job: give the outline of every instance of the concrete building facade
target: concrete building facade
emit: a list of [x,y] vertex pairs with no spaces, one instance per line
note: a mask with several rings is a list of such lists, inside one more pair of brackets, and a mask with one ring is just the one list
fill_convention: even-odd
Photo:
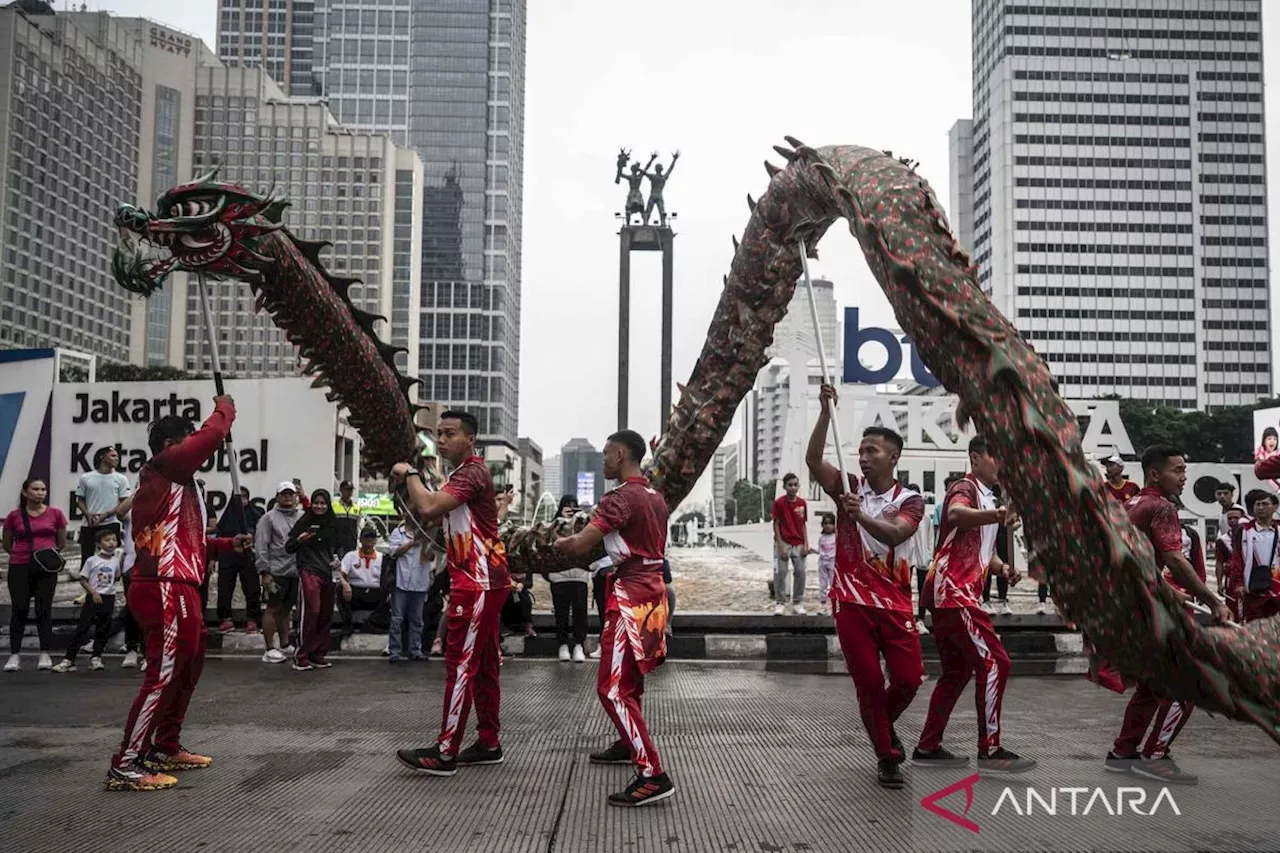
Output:
[[952,162],[971,164],[952,173],[971,185],[952,190],[952,225],[972,227],[971,247],[982,287],[1045,357],[1067,395],[1090,398],[1111,394],[1187,409],[1251,403],[1272,393],[1261,0],[1187,0],[1153,4],[1136,0],[1060,0],[1018,3],[974,0],[973,19],[973,123],[952,129]]
[[[411,300],[419,285],[416,265],[404,262],[421,240],[419,221],[411,215],[422,194],[422,167],[419,158],[384,135],[351,132],[338,124],[325,106],[314,99],[290,99],[264,70],[252,66],[227,67],[218,62],[201,68],[197,86],[194,166],[199,171],[219,167],[219,177],[262,193],[273,187],[292,202],[284,221],[297,236],[333,242],[321,257],[329,270],[362,280],[348,291],[354,305],[388,318],[395,309],[394,292]],[[221,338],[224,368],[238,376],[270,376],[293,373],[299,365],[298,354],[265,314],[255,315],[252,293],[238,281],[211,283],[215,324]],[[193,290],[186,301],[186,368],[207,372],[210,360],[201,331],[198,296]],[[413,343],[413,328],[393,331],[384,323],[377,329],[382,337],[405,346]]]

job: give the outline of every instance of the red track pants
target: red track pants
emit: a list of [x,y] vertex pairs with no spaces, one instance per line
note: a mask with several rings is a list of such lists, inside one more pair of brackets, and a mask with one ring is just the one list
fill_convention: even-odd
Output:
[[1172,743],[1189,718],[1194,708],[1192,703],[1166,699],[1157,695],[1140,683],[1126,708],[1120,734],[1113,746],[1116,755],[1127,758],[1137,757],[1139,744],[1150,726],[1151,730],[1141,754],[1146,759],[1160,759],[1166,756]]
[[[854,681],[864,726],[879,759],[904,759],[903,753],[892,745],[891,726],[909,705],[924,677],[922,654],[912,613],[876,608],[837,600],[833,605],[836,630],[849,673]],[[880,663],[883,654],[889,678],[887,687]]]
[[330,649],[330,638],[335,602],[335,585],[331,578],[324,578],[312,572],[299,571],[299,595],[298,610],[300,630],[299,644],[294,661],[299,665],[324,661]]
[[152,746],[170,754],[179,750],[182,725],[190,700],[203,668],[205,645],[205,628],[198,586],[183,583],[163,581],[136,581],[131,583],[127,597],[128,607],[142,629],[147,667],[138,695],[132,704],[120,749],[113,758],[115,766],[122,766],[139,758]]
[[933,634],[942,664],[942,673],[933,691],[919,745],[922,751],[931,752],[941,746],[946,727],[955,705],[971,678],[975,678],[975,695],[979,754],[983,755],[1000,748],[1000,723],[1002,702],[1010,670],[1010,659],[985,612],[977,608],[937,608],[932,611]]
[[628,746],[642,777],[653,777],[662,773],[660,756],[651,739],[641,708],[641,698],[644,688],[644,678],[638,667],[621,613],[615,608],[606,613],[601,638],[601,656],[598,671],[597,691],[601,702],[620,735],[620,739]]
[[479,743],[489,750],[499,745],[500,720],[500,620],[502,608],[509,594],[507,589],[483,591],[455,589],[451,590],[448,608],[445,653],[445,697],[441,730],[437,742],[442,756],[456,756],[460,750],[473,699],[475,703]]

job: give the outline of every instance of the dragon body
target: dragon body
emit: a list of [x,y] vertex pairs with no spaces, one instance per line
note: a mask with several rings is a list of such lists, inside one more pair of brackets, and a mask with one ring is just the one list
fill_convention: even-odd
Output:
[[[933,344],[919,348],[922,360],[950,392],[1001,461],[1005,489],[1018,508],[1035,564],[1051,584],[1064,616],[1083,630],[1097,651],[1125,677],[1226,716],[1256,724],[1280,743],[1280,620],[1262,620],[1242,628],[1204,627],[1178,602],[1159,571],[1148,540],[1134,529],[1083,454],[1076,419],[1059,396],[1047,366],[976,284],[975,266],[953,235],[935,195],[910,162],[876,150],[849,146],[814,149],[789,138],[790,147],[775,148],[787,162],[782,168],[766,163],[771,184],[757,203],[748,195],[751,217],[736,251],[702,351],[654,451],[649,476],[673,509],[687,496],[723,439],[737,407],[767,360],[766,351],[801,274],[800,241],[813,248],[836,219],[846,220],[903,328],[914,340]],[[338,337],[372,334],[344,298],[342,285],[318,268],[318,245],[260,233],[280,230],[264,199],[248,204],[239,269],[224,265],[223,274],[244,278],[266,295],[276,321],[313,360]],[[408,382],[395,374],[383,345],[343,342],[345,358],[317,361],[339,400],[360,405],[366,419],[360,424],[371,464],[380,471],[414,453],[412,420],[402,401]],[[553,570],[559,566],[550,542],[585,523],[582,516],[528,528],[509,525],[503,531],[513,572]],[[144,212],[123,209],[116,219],[144,235],[158,223]],[[362,378],[373,390],[363,395],[354,387],[359,358],[382,364]],[[222,190],[244,202],[251,197],[238,187]],[[384,430],[394,438],[369,439],[371,430]],[[343,309],[352,317],[329,317]]]

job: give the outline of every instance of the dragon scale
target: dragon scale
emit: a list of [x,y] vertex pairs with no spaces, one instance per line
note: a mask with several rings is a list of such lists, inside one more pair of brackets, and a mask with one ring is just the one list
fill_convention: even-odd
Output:
[[[799,240],[813,248],[836,219],[846,219],[902,328],[919,343],[919,355],[986,439],[1002,466],[1005,489],[1020,512],[1033,563],[1047,577],[1064,616],[1081,627],[1099,653],[1127,678],[1148,684],[1159,692],[1259,726],[1280,743],[1280,620],[1262,620],[1241,628],[1201,627],[1161,578],[1149,542],[1131,526],[1122,507],[1108,496],[1081,449],[1076,419],[1058,395],[1046,364],[977,286],[974,265],[952,234],[937,198],[910,162],[867,148],[848,146],[814,149],[789,138],[790,147],[775,148],[788,161],[784,169],[765,163],[772,181],[758,202],[748,198],[751,216],[735,254],[702,351],[653,455],[650,477],[673,509],[687,496],[726,434],[736,408],[765,364],[775,325],[784,316],[801,272]],[[115,266],[121,284],[140,293],[152,292],[173,266],[242,278],[259,291],[273,317],[349,408],[364,440],[367,464],[380,472],[418,455],[407,378],[395,373],[392,350],[372,333],[372,317],[355,309],[345,295],[349,281],[328,276],[318,263],[320,244],[304,243],[281,231],[278,202],[254,197],[241,188],[204,179],[166,193],[159,209],[185,214],[165,221],[126,205],[117,215],[117,225],[182,254],[152,262],[118,253]],[[513,574],[562,567],[549,543],[586,522],[582,515],[529,527],[508,524],[502,529]],[[234,235],[216,261],[177,248],[172,233],[215,227]],[[183,198],[200,202],[182,211]]]

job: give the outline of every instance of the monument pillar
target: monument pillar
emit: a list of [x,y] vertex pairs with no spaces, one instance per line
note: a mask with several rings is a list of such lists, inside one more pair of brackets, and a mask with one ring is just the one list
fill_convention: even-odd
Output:
[[674,239],[675,233],[669,226],[637,225],[624,224],[619,232],[620,241],[619,280],[619,311],[618,396],[617,405],[619,430],[628,428],[630,317],[631,284],[630,279],[630,254],[637,251],[662,251],[662,315],[660,381],[660,434],[665,433],[671,409]]

